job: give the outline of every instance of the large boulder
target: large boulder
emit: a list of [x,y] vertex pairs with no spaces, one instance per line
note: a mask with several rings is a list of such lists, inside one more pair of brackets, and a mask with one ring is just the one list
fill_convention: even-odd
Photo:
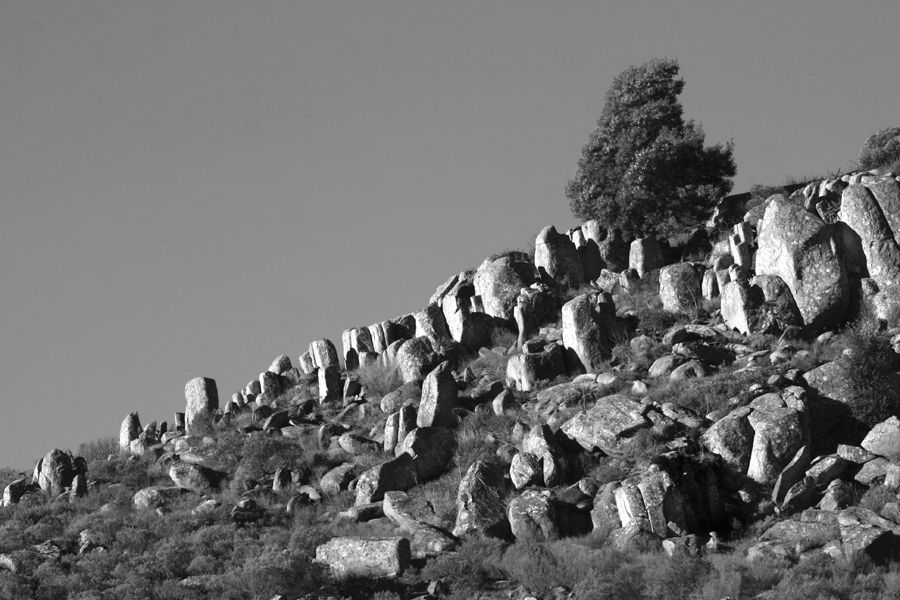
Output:
[[534,262],[539,272],[544,272],[565,287],[576,288],[584,284],[584,269],[581,257],[573,242],[567,235],[558,233],[554,226],[548,226],[541,230],[536,239]]
[[473,281],[476,294],[480,296],[484,312],[492,316],[508,320],[513,318],[513,313],[517,298],[521,289],[532,284],[536,278],[535,268],[528,255],[522,252],[510,252],[487,258],[476,270]]
[[657,462],[639,474],[622,481],[620,487],[615,489],[615,501],[622,527],[626,529],[637,529],[663,537],[708,531],[721,525],[724,519],[724,506],[716,475],[711,468],[679,457],[674,452],[659,458]]
[[746,473],[750,463],[750,458],[753,447],[754,431],[748,419],[752,409],[744,406],[733,411],[710,426],[700,438],[702,444],[711,452],[721,457],[723,463],[736,473],[742,475]]
[[724,285],[721,291],[721,314],[726,325],[744,334],[754,333],[779,334],[789,326],[803,326],[802,317],[788,287],[780,278],[772,276],[759,276],[750,281],[740,280],[730,281]]
[[181,461],[173,463],[169,470],[169,477],[177,487],[201,494],[209,494],[219,490],[226,477],[226,473],[200,465]]
[[633,269],[637,272],[638,276],[642,278],[651,271],[659,268],[664,265],[664,258],[662,249],[656,239],[653,236],[637,239],[631,242],[629,256],[629,268]]
[[843,191],[839,216],[858,237],[858,241],[865,259],[864,269],[858,269],[864,272],[877,283],[881,290],[894,288],[900,283],[900,246],[894,236],[900,236],[900,231],[893,231],[890,219],[895,221],[899,218],[890,212],[900,208],[900,185],[894,179],[887,179],[873,184],[868,187],[860,184],[849,186]]
[[404,383],[420,381],[436,366],[438,359],[431,342],[428,337],[417,337],[410,340],[404,341],[397,351],[396,360]]
[[311,342],[308,351],[315,368],[340,367],[337,349],[333,343],[327,339],[321,338]]
[[562,425],[562,431],[586,450],[590,451],[597,448],[609,453],[615,453],[620,450],[625,440],[639,429],[649,426],[649,422],[643,415],[643,407],[640,403],[622,394],[615,394],[598,399],[591,409],[580,411]]
[[132,499],[132,504],[135,509],[140,510],[166,510],[172,500],[186,491],[180,487],[151,486],[142,489],[135,493]]
[[514,310],[514,316],[518,331],[518,341],[519,347],[530,338],[537,335],[541,326],[553,321],[559,316],[559,301],[549,286],[541,283],[536,283],[521,290],[518,296]]
[[457,544],[456,538],[445,530],[438,526],[439,522],[430,503],[419,499],[412,499],[403,491],[390,491],[385,493],[383,504],[383,511],[386,517],[392,521],[405,533],[410,534],[411,548],[413,558],[423,558],[452,550]]
[[468,469],[459,486],[456,500],[457,514],[453,535],[458,536],[479,531],[487,535],[497,537],[506,537],[509,527],[500,494],[503,480],[501,472],[493,466],[480,460],[473,463]]
[[381,538],[371,539],[352,537],[337,537],[316,548],[316,561],[327,565],[335,579],[342,580],[357,578],[391,578],[401,575],[409,565],[411,556],[409,540],[403,537]]
[[809,442],[809,435],[805,421],[805,415],[793,407],[785,406],[754,410],[747,419],[754,430],[754,437],[747,474],[748,477],[759,483],[773,483],[782,470],[796,454],[798,450]]
[[451,371],[449,363],[445,361],[439,365],[426,376],[422,386],[422,394],[417,417],[417,427],[452,426],[455,421],[453,410],[457,404],[458,389],[456,381]]
[[507,515],[512,535],[519,541],[539,542],[557,539],[560,534],[556,506],[549,490],[527,490],[521,495],[513,499],[507,507]]
[[481,347],[490,345],[493,321],[491,316],[481,312],[475,312],[472,303],[472,299],[475,294],[474,275],[474,271],[465,271],[452,279],[452,285],[440,293],[438,300],[441,309],[451,338],[459,343],[469,351],[474,351]]
[[565,355],[562,346],[552,342],[540,352],[518,354],[510,357],[507,363],[506,378],[508,382],[514,383],[517,389],[523,391],[532,391],[539,381],[551,380],[566,373]]
[[406,454],[413,458],[415,476],[420,483],[436,477],[441,474],[452,458],[456,449],[456,438],[454,433],[449,429],[442,427],[420,427],[408,433],[395,450],[398,455]]
[[778,276],[787,284],[807,328],[813,332],[836,325],[844,316],[848,306],[850,290],[844,268],[838,256],[837,245],[832,228],[819,218],[799,205],[780,196],[774,196],[768,200],[764,216],[759,225],[758,246],[755,265],[757,274]]
[[702,266],[695,263],[681,263],[661,268],[659,275],[659,294],[664,310],[669,312],[684,313],[696,312],[702,302],[702,285],[703,271]]
[[2,501],[0,501],[0,506],[8,507],[19,503],[21,499],[28,494],[37,493],[41,491],[39,487],[36,483],[30,482],[24,477],[22,477],[13,481],[7,485],[3,492]]
[[85,470],[83,459],[78,462],[70,452],[54,449],[41,458],[35,468],[32,483],[37,484],[44,493],[52,497],[58,496],[71,486],[76,475]]
[[861,447],[876,455],[884,457],[893,462],[900,463],[900,420],[895,415],[888,419],[874,426],[861,443]]
[[398,456],[378,465],[372,467],[366,471],[359,477],[356,487],[356,496],[355,505],[358,506],[382,500],[385,492],[395,490],[405,491],[416,485],[417,479],[415,462],[412,456],[406,453],[402,453]]
[[598,293],[582,294],[562,306],[562,331],[563,343],[567,350],[567,365],[570,371],[586,370],[588,372],[595,372],[605,366],[605,362],[610,356],[618,326],[616,321],[615,306],[608,294]]
[[215,380],[210,378],[198,377],[187,382],[185,386],[185,397],[186,401],[185,422],[187,433],[193,435],[206,435],[213,431],[214,418],[219,406],[218,392]]

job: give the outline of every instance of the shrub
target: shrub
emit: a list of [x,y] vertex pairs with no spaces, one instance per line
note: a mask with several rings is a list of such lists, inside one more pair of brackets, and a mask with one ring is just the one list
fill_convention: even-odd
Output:
[[616,76],[605,98],[605,104],[597,124],[582,152],[575,178],[565,188],[573,214],[580,219],[597,219],[614,229],[620,229],[638,236],[650,234],[667,235],[709,219],[718,200],[730,191],[736,170],[731,144],[704,147],[705,136],[700,126],[683,118],[683,108],[677,98],[684,88],[684,81],[677,77],[680,68],[676,60],[655,59],[636,67],[632,66]]
[[900,164],[900,127],[895,126],[882,129],[868,137],[860,149],[859,160],[860,167],[865,170],[880,168],[887,168],[892,171],[896,170]]
[[876,332],[870,327],[862,326],[849,332],[847,336],[848,348],[844,355],[848,363],[848,396],[846,400],[852,415],[867,426],[871,427],[891,416],[900,416],[900,388],[895,370],[897,365],[898,356],[894,351],[887,337]]

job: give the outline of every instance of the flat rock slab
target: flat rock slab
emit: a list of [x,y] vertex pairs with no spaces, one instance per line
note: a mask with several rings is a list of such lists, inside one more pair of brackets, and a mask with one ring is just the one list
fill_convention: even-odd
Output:
[[358,577],[365,578],[386,578],[399,576],[408,566],[411,557],[409,539],[402,537],[380,538],[370,539],[350,537],[338,537],[316,548],[316,561],[327,564],[335,578],[341,580]]
[[609,449],[615,451],[620,446],[622,438],[649,424],[648,420],[642,415],[643,405],[622,394],[616,394],[598,399],[591,409],[580,412],[563,424],[562,430],[584,448],[589,451],[596,447],[605,451]]

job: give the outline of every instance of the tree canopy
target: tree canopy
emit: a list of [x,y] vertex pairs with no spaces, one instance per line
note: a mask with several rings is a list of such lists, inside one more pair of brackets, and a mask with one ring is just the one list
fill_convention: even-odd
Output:
[[736,173],[731,142],[704,147],[705,136],[701,126],[683,118],[683,108],[677,98],[684,88],[684,80],[678,77],[679,65],[674,59],[654,59],[642,65],[630,67],[616,76],[605,98],[605,103],[596,128],[583,148],[575,178],[567,183],[566,192],[573,214],[582,220],[597,219],[612,229],[620,229],[636,236],[651,234],[666,236],[706,220],[711,216],[717,202],[732,189],[731,179]]

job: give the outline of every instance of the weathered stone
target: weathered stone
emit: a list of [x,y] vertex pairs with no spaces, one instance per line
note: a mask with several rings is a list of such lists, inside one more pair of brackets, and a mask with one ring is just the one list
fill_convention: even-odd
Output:
[[538,333],[541,326],[556,319],[559,313],[559,305],[558,300],[549,287],[541,283],[536,283],[522,289],[517,297],[514,309],[514,316],[518,331],[518,343],[520,347],[529,339]]
[[219,407],[218,393],[215,379],[200,377],[188,381],[185,387],[186,408],[185,413],[185,420],[186,430],[189,435],[206,435],[213,431],[214,416]]
[[380,449],[380,444],[366,437],[350,433],[344,433],[338,439],[337,443],[345,452],[351,455],[368,454],[374,453]]
[[337,349],[331,341],[322,337],[310,343],[309,349],[309,353],[312,359],[315,368],[320,369],[331,367],[340,367]]
[[442,311],[440,307],[431,303],[423,309],[414,314],[415,322],[415,338],[424,337],[429,339],[434,347],[439,347],[447,340],[452,339]]
[[876,455],[884,457],[893,462],[900,462],[900,420],[895,415],[874,426],[865,437],[861,444],[862,448]]
[[526,254],[521,252],[510,252],[494,257],[489,257],[478,267],[473,278],[473,283],[476,294],[480,297],[483,304],[484,312],[492,316],[504,319],[512,319],[514,309],[520,290],[532,284],[535,280],[536,274],[534,265]]
[[538,458],[532,454],[525,452],[519,452],[513,458],[511,462],[509,471],[510,479],[515,489],[521,489],[533,485],[543,485],[543,470],[540,462]]
[[659,294],[664,310],[677,313],[695,313],[702,304],[702,266],[694,263],[680,263],[662,268],[659,274]]
[[71,486],[72,481],[77,473],[75,459],[70,452],[55,449],[47,453],[37,464],[31,482],[37,484],[44,493],[52,497],[58,496]]
[[404,382],[407,383],[422,380],[428,372],[436,366],[438,358],[434,351],[431,341],[426,337],[417,337],[410,340],[404,341],[397,351],[396,360]]
[[507,390],[502,390],[492,401],[492,408],[495,415],[500,416],[506,415],[517,410],[519,405],[511,391]]
[[142,430],[138,414],[137,412],[133,412],[125,417],[120,427],[119,440],[119,447],[122,452],[129,452],[131,441],[137,439]]
[[398,490],[404,491],[414,486],[417,482],[416,469],[413,457],[408,454],[404,453],[392,459],[370,468],[359,477],[356,488],[356,496],[355,505],[363,505],[382,500],[386,491]]
[[540,231],[535,241],[535,266],[539,272],[543,271],[564,286],[572,288],[576,288],[584,283],[584,269],[581,257],[574,244],[567,235],[558,233],[554,226],[549,226]]
[[402,443],[398,445],[397,451],[407,454],[413,458],[415,474],[418,481],[423,482],[436,477],[442,473],[453,456],[456,449],[456,441],[455,434],[450,430],[443,427],[420,427],[407,434]]
[[610,297],[605,294],[582,294],[562,306],[562,331],[563,343],[570,355],[566,357],[568,363],[571,357],[572,365],[568,365],[571,372],[581,369],[594,373],[605,365],[605,360],[609,358],[614,342],[614,336],[618,334],[620,329],[616,322],[615,307]]
[[310,351],[308,350],[300,355],[298,359],[298,365],[300,369],[304,374],[309,375],[315,371],[316,367],[313,357]]
[[449,363],[445,361],[439,365],[426,376],[422,386],[422,395],[418,411],[417,422],[417,427],[446,426],[451,426],[455,424],[455,419],[453,411],[457,404],[458,391],[457,384],[450,368]]
[[778,276],[788,285],[806,326],[813,331],[822,330],[837,323],[845,314],[849,299],[849,286],[845,272],[837,254],[837,245],[831,228],[819,218],[798,205],[777,195],[768,201],[764,217],[759,225],[758,248],[756,259],[756,274]]
[[285,374],[292,369],[292,364],[289,356],[282,354],[274,359],[268,369],[268,371],[281,375]]
[[271,371],[264,371],[259,376],[261,392],[268,399],[270,403],[280,396],[291,387],[291,382],[286,377]]
[[549,490],[527,490],[521,495],[513,499],[507,508],[507,516],[512,534],[518,541],[536,541],[553,540],[559,538],[559,529],[555,507]]
[[592,408],[586,411],[581,411],[562,425],[562,431],[589,452],[594,448],[614,452],[620,448],[624,438],[638,429],[648,426],[648,421],[642,414],[642,405],[624,395],[616,394],[598,399]]
[[206,494],[218,491],[226,477],[225,473],[210,468],[195,464],[184,462],[176,462],[169,468],[169,476],[176,486],[200,494]]
[[457,515],[453,535],[458,537],[478,531],[493,537],[504,537],[509,530],[509,526],[500,496],[502,485],[502,479],[500,471],[484,461],[478,460],[469,467],[459,486],[456,501]]
[[459,343],[469,351],[474,351],[481,347],[490,345],[491,335],[493,328],[493,318],[485,313],[474,311],[472,305],[472,299],[475,294],[473,279],[474,271],[466,271],[457,276],[454,284],[441,295],[440,307],[451,338]]
[[[876,184],[869,188],[862,185],[851,185],[844,190],[841,197],[840,220],[844,223],[856,234],[865,262],[862,268],[857,269],[875,281],[880,289],[890,289],[900,284],[900,248],[888,220],[888,215],[880,204],[874,193],[878,189],[880,196],[897,198],[898,184],[894,180],[889,183]],[[895,201],[891,207],[897,209]],[[891,219],[897,219],[892,214]]]
[[399,576],[408,568],[411,556],[409,539],[401,537],[367,539],[363,538],[337,537],[316,548],[316,561],[327,565],[336,579],[341,580],[356,578],[391,578]]
[[348,488],[350,483],[354,477],[354,472],[356,467],[354,463],[347,462],[331,469],[322,476],[319,483],[319,487],[324,494],[335,495]]
[[32,493],[41,492],[40,488],[36,483],[30,482],[24,477],[12,481],[5,487],[3,494],[2,501],[0,501],[0,506],[8,507],[19,503],[24,496]]
[[342,390],[342,386],[341,373],[338,367],[327,367],[318,369],[318,393],[320,403],[332,402],[336,402],[340,401]]
[[559,344],[553,343],[546,347],[543,352],[518,354],[510,357],[507,363],[506,376],[508,382],[515,385],[516,389],[523,391],[532,391],[539,381],[551,380],[566,373],[565,355],[563,349]]
[[421,398],[422,387],[420,382],[416,381],[412,381],[403,384],[395,390],[384,395],[381,400],[380,405],[382,412],[387,413],[393,413],[403,405],[411,401],[417,402]]
[[385,493],[383,508],[385,516],[395,523],[405,533],[410,534],[412,556],[416,558],[423,558],[452,550],[458,544],[454,536],[436,525],[437,520],[432,507],[424,502],[411,499],[404,491],[390,491]]
[[642,278],[651,271],[660,268],[664,265],[664,260],[662,249],[657,241],[654,237],[638,238],[630,243],[629,263],[629,268],[634,269],[640,278]]
[[749,422],[755,432],[747,476],[760,483],[772,482],[800,448],[809,440],[803,417],[797,410],[788,407],[765,410],[754,410],[749,417]]
[[166,510],[171,500],[182,494],[185,490],[179,487],[151,486],[140,490],[134,494],[132,501],[133,507],[138,510],[159,509]]

